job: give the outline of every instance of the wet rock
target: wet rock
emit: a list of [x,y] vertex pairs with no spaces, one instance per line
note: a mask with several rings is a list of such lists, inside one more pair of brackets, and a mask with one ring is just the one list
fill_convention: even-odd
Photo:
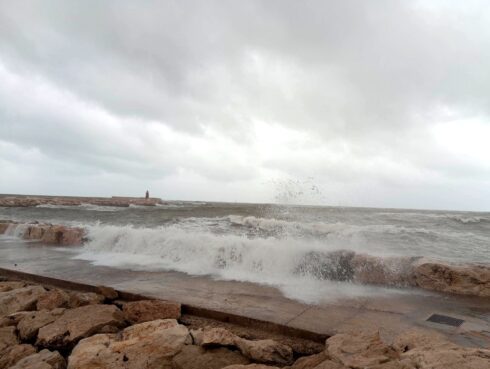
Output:
[[7,292],[12,290],[21,288],[26,287],[26,283],[21,281],[3,281],[5,282],[0,282],[0,292]]
[[66,362],[64,358],[56,351],[53,352],[45,349],[37,353],[27,356],[20,360],[13,366],[9,369],[66,369]]
[[220,346],[237,346],[237,342],[239,338],[231,332],[223,328],[206,328],[200,337],[200,344],[205,347]]
[[139,324],[126,328],[120,335],[100,334],[81,340],[73,350],[68,360],[68,369],[75,369],[98,368],[114,369],[123,367],[127,369],[159,369],[172,367],[172,359],[184,346],[189,334],[187,328],[178,324],[176,320],[166,319],[168,320],[157,320]]
[[25,341],[34,339],[37,335],[39,329],[55,321],[58,317],[62,315],[64,311],[61,307],[50,311],[46,310],[30,312],[23,316],[17,325],[18,332],[21,339]]
[[40,286],[29,286],[22,288],[14,289],[10,291],[0,293],[0,316],[4,315],[8,315],[18,311],[27,311],[35,309],[38,298],[46,292],[44,288]]
[[59,225],[54,225],[47,228],[44,233],[41,239],[43,243],[58,245],[68,246],[73,245],[81,245],[83,240],[84,232],[82,228],[71,227],[67,227]]
[[112,327],[119,328],[124,326],[124,318],[122,313],[115,305],[88,305],[77,308],[65,310],[55,321],[39,329],[37,341],[37,344],[44,347],[57,348],[61,348],[70,347],[81,339],[100,332],[103,330],[107,331],[108,327]]
[[327,345],[326,352],[332,360],[351,368],[368,368],[386,363],[390,361],[396,361],[399,357],[398,352],[391,347],[382,342],[378,333],[369,335],[364,333],[354,333],[352,334],[338,334],[327,339],[326,344]]
[[0,234],[4,234],[12,223],[10,222],[0,222]]
[[430,332],[419,330],[412,330],[402,334],[395,339],[394,346],[401,352],[401,361],[408,366],[420,369],[485,369],[490,368],[490,350],[461,347],[450,342],[443,336]]
[[270,339],[254,341],[242,339],[238,339],[236,343],[243,355],[255,361],[263,363],[274,363],[286,365],[292,363],[293,359],[293,353],[290,347]]
[[425,289],[467,295],[472,295],[486,297],[490,297],[490,267],[486,266],[472,265],[461,266],[447,265],[439,263],[423,263],[415,267],[415,279],[418,286]]
[[207,350],[201,347],[193,345],[188,345],[183,347],[181,351],[173,358],[173,369],[219,369],[229,365],[248,364],[249,360],[237,352],[235,352],[223,347],[214,349]]
[[46,232],[47,226],[35,225],[31,225],[33,226],[29,226],[23,236],[24,239],[37,240],[41,240]]
[[307,253],[300,261],[295,269],[295,273],[303,275],[310,275],[323,280],[351,281],[353,277],[353,270],[351,265],[351,261],[355,254],[354,252],[343,250],[331,252],[323,252],[315,251]]
[[11,346],[17,345],[19,342],[17,336],[15,332],[15,327],[10,326],[12,327],[4,327],[0,328],[0,355],[8,348]]
[[118,292],[113,288],[106,286],[97,286],[98,291],[100,295],[104,296],[107,300],[112,300],[110,301],[117,299],[119,296]]
[[159,300],[143,300],[139,301],[129,302],[123,305],[123,309],[124,315],[127,320],[132,323],[140,323],[160,319],[176,319],[180,318],[181,312],[181,305],[177,303]]
[[0,369],[5,369],[9,368],[14,365],[23,358],[36,353],[36,349],[32,345],[24,344],[17,345],[11,346],[2,353],[0,357]]
[[356,282],[366,284],[390,285],[401,286],[415,286],[414,269],[414,262],[419,258],[409,257],[377,257],[369,255],[357,254],[351,259],[351,264],[354,272],[353,279]]

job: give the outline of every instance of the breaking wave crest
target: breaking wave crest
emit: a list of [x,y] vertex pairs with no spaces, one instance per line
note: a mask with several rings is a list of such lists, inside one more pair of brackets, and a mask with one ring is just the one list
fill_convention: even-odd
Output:
[[[222,279],[244,281],[275,285],[282,285],[299,279],[341,281],[351,281],[354,277],[352,260],[357,253],[353,250],[340,250],[336,245],[314,240],[309,240],[294,238],[280,239],[275,237],[257,238],[227,234],[217,234],[204,230],[196,230],[190,231],[177,225],[155,228],[137,228],[130,226],[125,227],[105,225],[88,226],[88,243],[84,246],[83,251],[77,258],[91,261],[97,265],[149,270],[169,270],[182,272],[193,275],[211,275]],[[396,267],[403,273],[403,265],[391,262],[391,272],[397,275]]]

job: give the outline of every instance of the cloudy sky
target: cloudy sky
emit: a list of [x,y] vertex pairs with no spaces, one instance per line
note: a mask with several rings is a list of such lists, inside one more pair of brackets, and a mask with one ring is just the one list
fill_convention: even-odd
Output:
[[486,1],[349,1],[289,1],[285,0],[251,1],[14,1],[0,0],[0,193],[84,195],[142,195],[147,188],[152,195],[168,199],[262,202],[287,201],[336,205],[481,210],[490,210],[490,3]]

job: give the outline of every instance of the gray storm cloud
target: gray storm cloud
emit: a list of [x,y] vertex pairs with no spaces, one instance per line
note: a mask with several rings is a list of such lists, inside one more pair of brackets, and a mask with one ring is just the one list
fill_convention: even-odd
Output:
[[119,194],[136,195],[150,187],[153,194],[167,198],[267,202],[278,199],[276,181],[300,183],[310,177],[322,191],[322,198],[313,199],[324,204],[489,210],[490,206],[490,119],[490,5],[484,1],[455,2],[449,1],[394,2],[389,0],[368,2],[356,1],[208,1],[129,2],[3,1],[0,5],[0,192],[104,195]]

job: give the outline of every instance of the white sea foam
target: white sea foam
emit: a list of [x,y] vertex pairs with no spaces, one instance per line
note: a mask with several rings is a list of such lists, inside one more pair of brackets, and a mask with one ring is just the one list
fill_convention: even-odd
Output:
[[339,250],[336,245],[318,241],[291,238],[279,239],[274,237],[250,239],[244,236],[228,234],[214,234],[203,229],[190,231],[178,225],[154,228],[139,228],[128,226],[95,225],[88,227],[89,241],[75,258],[90,261],[95,265],[99,265],[136,270],[155,271],[176,271],[194,275],[208,275],[220,279],[250,282],[274,286],[280,289],[286,296],[308,302],[318,302],[338,297],[355,296],[363,294],[386,294],[389,289],[376,287],[364,287],[345,282],[334,281],[323,278],[314,272],[315,268],[301,267],[302,263],[309,262],[308,255],[314,255],[315,261],[320,261],[320,268],[329,268],[330,258],[318,260],[317,256],[326,255],[330,252]]

